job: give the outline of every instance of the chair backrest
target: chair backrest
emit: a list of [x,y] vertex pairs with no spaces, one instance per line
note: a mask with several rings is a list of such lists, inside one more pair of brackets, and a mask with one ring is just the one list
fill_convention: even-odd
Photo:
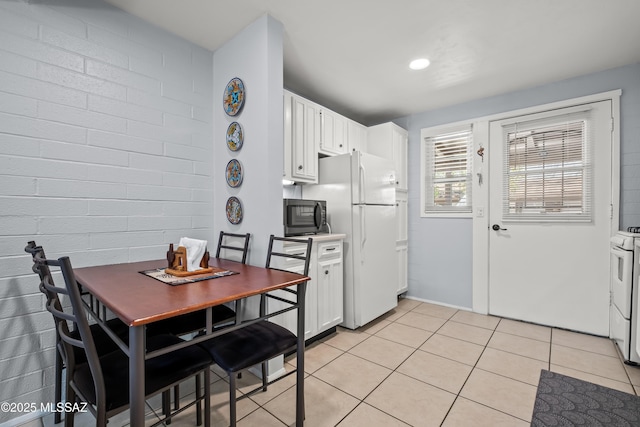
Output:
[[[219,237],[215,258],[219,258],[222,251],[224,249],[226,255],[226,250],[229,250],[239,252],[236,257],[232,256],[227,259],[236,260],[237,257],[245,265],[247,256],[250,237],[250,233],[242,234],[230,233],[221,231]],[[223,257],[227,258],[227,256]]]
[[[57,332],[60,340],[58,346],[67,367],[67,378],[73,378],[76,367],[75,353],[74,348],[81,349],[86,357],[94,381],[95,397],[95,403],[99,405],[106,403],[106,394],[104,380],[98,354],[88,320],[87,313],[69,258],[63,257],[56,260],[43,258],[44,251],[34,249],[33,257],[34,265],[33,269],[41,276],[40,290],[47,295],[47,301],[46,308],[53,316],[56,323]],[[59,268],[65,281],[65,288],[57,287],[52,283],[51,267]],[[71,307],[65,309],[61,303],[60,295],[68,296]],[[76,327],[80,335],[80,339],[72,334],[68,326],[68,322],[72,322]],[[81,396],[85,401],[89,401],[86,396]]]
[[[40,279],[39,289],[47,297],[47,306],[51,305],[58,310],[62,311],[62,304],[58,295],[58,291],[64,291],[64,288],[59,288],[55,287],[54,281],[48,265],[41,261],[46,259],[45,253],[42,246],[37,246],[35,241],[29,241],[24,250],[32,255],[33,262],[32,271],[38,275]],[[54,316],[54,324],[57,338],[59,338],[56,318]],[[45,287],[45,282],[49,286]]]
[[[311,257],[312,244],[313,240],[310,238],[305,239],[285,237],[278,237],[271,235],[269,240],[267,257],[266,262],[266,268],[278,270],[290,271],[308,276]],[[297,305],[296,302],[282,296],[274,296],[269,293],[261,294],[260,303],[260,315],[265,315],[266,311],[266,302],[267,298],[271,298],[286,302],[290,305]],[[296,295],[298,304],[301,300],[304,304],[304,297],[306,290],[306,282],[295,290],[288,288],[282,289],[283,292]],[[282,250],[273,250],[276,243],[282,244]],[[303,261],[302,270],[299,269],[299,261]],[[286,248],[284,243],[290,243],[294,245]],[[288,266],[285,264],[290,264],[292,268],[282,268]]]
[[[277,237],[271,234],[269,242],[266,264],[266,268],[285,270],[285,269],[278,266],[277,259],[300,260],[304,261],[304,267],[302,273],[306,276],[308,276],[311,254],[312,244],[313,240],[310,238],[305,239],[285,237]],[[285,242],[297,244],[294,252],[287,252],[284,248],[282,252],[274,250],[274,242],[282,242],[284,246]]]
[[[35,241],[29,241],[27,245],[24,250],[28,253],[32,255],[34,262],[32,269],[33,272],[38,274],[42,282],[45,276],[51,276],[50,270],[46,264],[39,264],[35,263],[36,259],[46,259],[46,257],[42,246],[36,245]],[[50,283],[53,283],[53,279],[50,279]]]

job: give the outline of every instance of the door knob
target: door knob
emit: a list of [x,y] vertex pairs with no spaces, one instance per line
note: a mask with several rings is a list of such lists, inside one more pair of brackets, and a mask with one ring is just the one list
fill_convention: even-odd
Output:
[[501,226],[497,224],[493,224],[492,227],[493,230],[496,231],[500,231],[498,230],[504,231],[508,230],[505,228],[499,227]]

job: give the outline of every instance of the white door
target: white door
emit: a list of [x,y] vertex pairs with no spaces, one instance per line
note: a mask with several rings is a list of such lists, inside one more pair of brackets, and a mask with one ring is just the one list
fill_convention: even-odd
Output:
[[490,126],[490,165],[489,310],[491,314],[601,335],[609,335],[609,241],[612,231],[611,185],[612,117],[610,100],[596,103],[493,122]]

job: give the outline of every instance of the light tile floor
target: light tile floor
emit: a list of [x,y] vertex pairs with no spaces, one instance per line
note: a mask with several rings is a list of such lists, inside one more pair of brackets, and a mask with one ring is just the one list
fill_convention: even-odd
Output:
[[[306,426],[374,427],[380,426],[529,426],[540,370],[547,369],[634,394],[640,393],[640,368],[623,365],[614,344],[608,339],[479,314],[402,298],[398,307],[375,321],[355,331],[339,328],[338,332],[308,347],[305,354]],[[238,403],[239,426],[280,427],[294,425],[295,379],[291,376],[260,393]],[[212,426],[228,425],[227,383],[224,374],[213,367]],[[175,419],[171,427],[195,425],[195,414],[191,409]],[[257,378],[247,373],[240,382],[241,392],[257,382]],[[154,420],[160,402],[156,399],[149,402],[148,421]],[[84,414],[77,418],[76,426],[93,425],[93,417]],[[126,425],[128,416],[127,411],[110,422],[110,426]],[[32,426],[52,426],[52,415],[33,423]],[[289,370],[295,365],[295,356],[285,360]],[[182,388],[184,394],[189,393],[186,383]]]

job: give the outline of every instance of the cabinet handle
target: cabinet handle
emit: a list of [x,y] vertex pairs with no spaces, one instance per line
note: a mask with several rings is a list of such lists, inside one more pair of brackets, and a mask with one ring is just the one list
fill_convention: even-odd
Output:
[[330,248],[327,248],[326,251],[333,251],[337,249],[334,247]]
[[342,148],[343,146],[343,144],[339,144],[339,147]]
[[329,273],[329,271],[327,270],[325,270],[325,275],[328,275]]
[[302,164],[301,166],[300,164],[298,167],[298,170],[302,170],[303,168]]

